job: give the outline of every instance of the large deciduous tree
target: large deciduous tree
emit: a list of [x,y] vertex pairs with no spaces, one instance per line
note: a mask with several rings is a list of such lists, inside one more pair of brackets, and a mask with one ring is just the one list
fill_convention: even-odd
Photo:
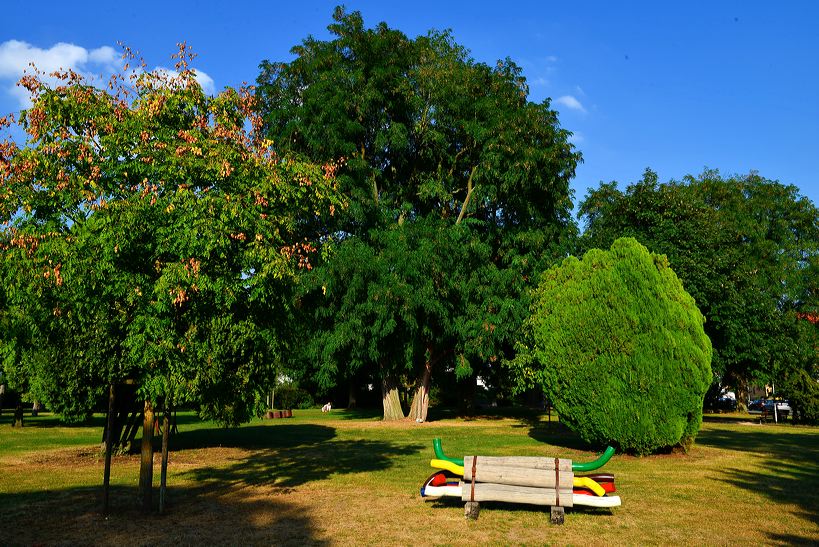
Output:
[[706,171],[698,177],[689,176],[678,182],[659,183],[657,175],[648,169],[642,180],[620,191],[614,183],[604,184],[589,193],[579,208],[587,226],[582,241],[583,248],[604,247],[620,236],[634,237],[654,252],[666,254],[672,267],[707,318],[705,329],[714,346],[713,369],[717,380],[737,388],[741,404],[745,403],[746,386],[749,381],[776,382],[788,376],[790,368],[811,369],[817,361],[815,330],[807,327],[798,315],[817,311],[819,303],[819,210],[794,187],[764,178],[754,173],[746,176],[724,177],[715,171]]
[[433,32],[413,40],[383,23],[366,29],[360,13],[346,13],[339,7],[329,28],[334,38],[326,41],[309,37],[293,50],[297,58],[288,63],[262,62],[257,91],[267,132],[278,151],[300,153],[318,162],[344,158],[338,181],[351,206],[331,222],[314,225],[315,231],[335,243],[333,251],[315,269],[301,301],[313,334],[303,361],[317,363],[316,376],[325,387],[366,370],[384,385],[385,417],[402,416],[394,389],[401,377],[415,378],[411,418],[425,420],[432,369],[454,369],[459,377],[473,377],[508,356],[516,330],[527,313],[526,290],[531,275],[562,255],[565,235],[573,233],[569,181],[580,158],[547,102],[529,103],[527,86],[519,68],[507,58],[493,67],[475,61],[447,33]]
[[73,72],[54,73],[48,81],[35,72],[20,82],[31,92],[33,104],[18,119],[28,138],[21,147],[8,138],[0,146],[0,250],[6,298],[1,319],[13,325],[15,336],[5,339],[6,353],[15,352],[3,362],[9,382],[26,390],[71,421],[89,415],[112,383],[136,382],[148,416],[160,400],[166,406],[194,403],[204,416],[232,425],[253,416],[275,378],[274,366],[291,342],[287,337],[290,295],[297,269],[310,267],[314,244],[301,238],[301,227],[341,206],[335,191],[334,165],[322,166],[278,157],[259,133],[250,91],[228,89],[213,97],[205,96],[188,61],[193,57],[182,44],[175,71],[128,69],[112,77],[107,90],[96,88]]

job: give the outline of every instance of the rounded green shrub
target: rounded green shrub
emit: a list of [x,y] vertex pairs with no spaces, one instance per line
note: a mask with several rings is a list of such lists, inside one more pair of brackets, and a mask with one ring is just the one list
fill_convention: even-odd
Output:
[[819,382],[815,373],[813,375],[804,369],[796,369],[786,376],[782,391],[790,400],[790,405],[792,409],[794,423],[799,423],[811,425],[819,425]]
[[595,444],[612,443],[629,453],[646,454],[668,447],[689,446],[701,426],[703,398],[711,382],[711,342],[703,332],[704,317],[669,265],[665,256],[653,254],[631,237],[614,241],[609,251],[592,249],[581,259],[569,256],[559,265],[545,272],[536,291],[529,326],[533,339],[532,354],[536,378],[540,380],[564,423],[588,442]]

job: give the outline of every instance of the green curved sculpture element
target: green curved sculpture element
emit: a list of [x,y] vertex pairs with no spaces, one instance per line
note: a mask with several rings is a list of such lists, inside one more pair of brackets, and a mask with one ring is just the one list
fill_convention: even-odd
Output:
[[[615,453],[615,449],[609,446],[599,458],[591,462],[583,463],[572,463],[572,472],[586,472],[595,470],[606,464]],[[433,439],[433,446],[436,459],[447,461],[460,466],[464,466],[464,460],[445,456],[442,447],[440,437]]]
[[465,464],[463,459],[450,458],[444,455],[442,448],[441,442],[441,438],[433,438],[433,444],[434,452],[436,456],[436,459],[448,461],[457,465],[462,466]]
[[573,472],[586,472],[595,470],[606,464],[615,453],[615,449],[609,445],[602,455],[597,459],[591,462],[583,463],[573,463],[572,468]]

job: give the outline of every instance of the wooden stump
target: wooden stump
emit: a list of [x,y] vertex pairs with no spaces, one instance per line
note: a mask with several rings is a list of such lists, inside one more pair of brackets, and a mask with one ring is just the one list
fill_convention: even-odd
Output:
[[478,502],[466,502],[465,507],[465,513],[464,511],[465,518],[472,520],[477,520],[479,515],[480,507]]
[[565,511],[563,506],[551,506],[551,523],[560,525],[564,524],[564,517]]

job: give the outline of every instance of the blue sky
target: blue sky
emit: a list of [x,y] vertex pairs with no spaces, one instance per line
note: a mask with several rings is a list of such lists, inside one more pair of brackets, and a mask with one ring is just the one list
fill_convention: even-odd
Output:
[[[758,170],[762,176],[798,186],[803,194],[819,205],[819,2],[808,1],[638,2],[452,2],[419,0],[411,2],[346,1],[347,10],[361,10],[368,27],[383,21],[413,37],[432,29],[452,29],[456,41],[470,49],[475,60],[491,63],[508,56],[521,65],[529,82],[532,101],[551,97],[564,127],[575,133],[574,141],[585,157],[573,185],[578,200],[601,181],[617,180],[621,186],[639,179],[646,166],[656,170],[663,181],[701,172],[705,166],[730,174]],[[325,38],[335,2],[304,0],[300,2],[162,2],[117,3],[37,1],[36,16],[31,3],[15,2],[3,7],[5,24],[0,32],[0,112],[20,110],[20,98],[12,85],[29,59],[72,66],[86,72],[105,71],[118,62],[118,41],[142,52],[150,66],[170,66],[176,42],[186,40],[200,56],[194,64],[214,90],[255,80],[261,59],[289,60],[289,49],[309,34]]]

